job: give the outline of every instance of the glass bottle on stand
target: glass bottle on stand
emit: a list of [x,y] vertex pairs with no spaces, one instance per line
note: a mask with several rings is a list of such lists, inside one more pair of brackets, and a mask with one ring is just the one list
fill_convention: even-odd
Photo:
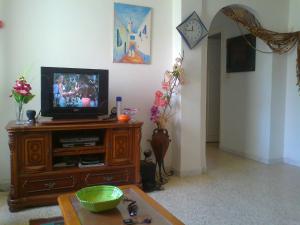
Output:
[[118,96],[116,98],[116,103],[117,115],[117,119],[122,113],[122,97]]

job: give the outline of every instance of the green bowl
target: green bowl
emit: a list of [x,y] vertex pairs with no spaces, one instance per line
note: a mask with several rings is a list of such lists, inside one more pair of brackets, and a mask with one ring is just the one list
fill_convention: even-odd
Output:
[[123,197],[123,192],[118,187],[106,185],[101,185],[97,186],[93,186],[84,188],[76,192],[76,196],[82,206],[88,210],[92,212],[99,212],[109,210],[115,208],[119,203]]

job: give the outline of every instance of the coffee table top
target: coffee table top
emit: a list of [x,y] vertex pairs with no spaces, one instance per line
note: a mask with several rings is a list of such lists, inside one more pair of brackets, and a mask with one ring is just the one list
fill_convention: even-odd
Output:
[[[128,202],[123,201],[119,204],[117,208],[109,211],[98,213],[92,213],[87,210],[81,206],[74,193],[68,193],[60,196],[58,198],[59,205],[63,215],[65,223],[65,225],[123,225],[123,219],[127,219],[130,218],[127,209]],[[137,202],[138,208],[138,216],[150,216],[152,220],[151,225],[184,225],[183,223],[154,200],[148,195],[134,185],[119,186],[123,191],[126,197],[133,200]]]

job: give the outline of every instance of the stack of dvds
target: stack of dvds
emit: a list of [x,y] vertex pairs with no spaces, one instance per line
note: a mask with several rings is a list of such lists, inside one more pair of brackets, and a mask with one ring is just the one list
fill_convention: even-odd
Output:
[[69,148],[67,147],[72,147],[89,146],[95,146],[99,140],[99,137],[96,136],[92,137],[79,136],[77,137],[64,137],[59,139],[60,144],[61,142],[62,147]]
[[53,166],[54,168],[67,167],[74,167],[78,165],[78,159],[76,158],[74,158],[66,156],[67,157],[63,157],[57,158],[54,160],[54,164]]
[[104,164],[104,160],[101,159],[96,157],[90,156],[83,156],[85,157],[81,157],[79,163],[79,168],[92,167],[99,166],[103,166]]

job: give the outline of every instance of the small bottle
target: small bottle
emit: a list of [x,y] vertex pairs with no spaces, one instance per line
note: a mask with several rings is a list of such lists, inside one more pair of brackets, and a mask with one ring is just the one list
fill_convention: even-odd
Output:
[[116,98],[116,103],[117,113],[117,117],[122,114],[122,97],[118,96]]

